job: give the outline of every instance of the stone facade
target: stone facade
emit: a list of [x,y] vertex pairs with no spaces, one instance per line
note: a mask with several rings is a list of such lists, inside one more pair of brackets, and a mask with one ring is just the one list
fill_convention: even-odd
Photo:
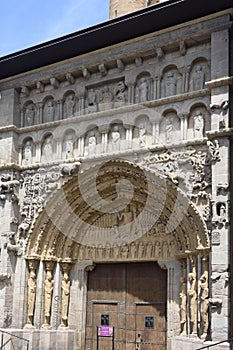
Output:
[[[85,349],[86,302],[88,273],[99,263],[157,261],[160,267],[167,270],[167,350],[180,349],[195,349],[202,346],[205,341],[220,341],[228,338],[230,333],[229,319],[230,211],[230,146],[232,135],[229,104],[232,80],[229,69],[229,29],[231,25],[230,15],[227,11],[180,26],[174,27],[92,53],[77,57],[0,81],[0,214],[1,220],[0,327],[30,341],[30,349]],[[13,339],[18,349],[26,349],[26,344],[20,339]]]
[[126,1],[122,0],[110,0],[110,18],[112,19],[119,16],[135,11],[145,8],[151,5],[157,4],[168,0],[130,0]]

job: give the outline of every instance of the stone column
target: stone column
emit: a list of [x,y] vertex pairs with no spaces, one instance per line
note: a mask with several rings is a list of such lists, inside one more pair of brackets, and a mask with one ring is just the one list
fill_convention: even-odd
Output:
[[101,132],[102,144],[102,153],[107,153],[108,141],[108,127],[104,126],[100,126],[99,128],[100,134]]
[[180,279],[180,324],[180,334],[183,336],[187,336],[187,265],[186,260],[182,260],[181,265],[182,271],[182,275]]
[[188,291],[189,301],[189,311],[190,331],[190,335],[194,337],[198,336],[197,335],[197,282],[196,261],[196,257],[192,257],[190,258],[191,266],[191,273],[190,271],[188,275],[189,287]]
[[73,267],[71,271],[70,276],[72,283],[70,291],[70,297],[69,320],[69,328],[75,329],[77,333],[76,342],[76,350],[84,350],[85,338],[86,314],[87,289],[87,283],[88,271],[92,271],[94,268],[93,261],[85,261],[77,264]]
[[19,145],[18,146],[18,164],[21,165],[22,165],[23,153],[23,145],[21,144]]
[[126,148],[127,148],[131,149],[132,147],[132,139],[133,129],[132,125],[125,125],[126,129]]
[[52,307],[51,312],[51,326],[53,329],[57,329],[58,328],[60,324],[61,298],[61,268],[59,263],[56,263],[56,265],[54,269],[54,274],[53,281],[54,279],[53,290]]
[[36,328],[40,328],[42,326],[43,322],[43,318],[44,298],[44,263],[41,261],[40,260],[37,275],[37,282],[36,299],[35,306],[34,321],[34,325]]
[[35,161],[36,163],[40,163],[41,161],[41,145],[42,147],[41,141],[37,141],[36,143],[35,141],[35,150],[36,148]]
[[43,121],[43,104],[44,103],[40,102],[36,104],[36,111],[37,109],[36,115],[36,119],[35,117],[36,124],[41,124]]
[[57,112],[55,116],[55,120],[62,120],[63,118],[63,100],[61,99],[62,100],[58,100],[57,103]]
[[157,75],[154,80],[154,99],[158,99],[159,97],[159,78]]

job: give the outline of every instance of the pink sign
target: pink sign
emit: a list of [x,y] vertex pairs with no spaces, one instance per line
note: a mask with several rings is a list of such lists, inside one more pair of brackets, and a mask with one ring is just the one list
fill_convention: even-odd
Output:
[[113,327],[111,326],[98,326],[98,336],[107,337],[112,337],[113,335]]

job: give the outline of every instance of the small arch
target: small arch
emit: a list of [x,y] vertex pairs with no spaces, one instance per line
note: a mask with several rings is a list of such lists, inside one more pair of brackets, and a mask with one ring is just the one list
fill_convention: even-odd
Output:
[[194,60],[193,61],[191,65],[189,80],[189,91],[197,91],[205,88],[205,83],[208,79],[209,81],[210,71],[207,59],[203,57],[199,57]]
[[33,138],[29,136],[25,137],[22,144],[22,166],[28,166],[32,164],[33,163],[33,159],[35,155],[35,146]]
[[24,127],[33,126],[35,123],[35,115],[36,111],[35,106],[32,100],[26,101],[23,107],[23,125]]
[[63,107],[62,105],[63,113],[63,118],[61,119],[66,119],[71,118],[75,116],[76,108],[75,92],[72,90],[68,90],[70,91],[66,91],[63,97]]
[[181,93],[182,91],[182,76],[179,71],[176,65],[168,65],[163,69],[161,81],[161,97],[167,97],[176,95]]
[[55,102],[53,97],[51,96],[47,96],[43,101],[43,119],[42,117],[43,123],[49,123],[54,121],[55,115]]
[[159,127],[159,143],[164,144],[171,144],[181,139],[180,130],[180,119],[177,114],[177,112],[173,109],[168,109],[163,113],[162,118]]
[[188,122],[188,127],[187,138],[190,139],[200,139],[204,137],[205,137],[205,135],[206,131],[210,130],[210,126],[211,122],[210,119],[210,115],[206,107],[203,103],[196,103],[191,107]]

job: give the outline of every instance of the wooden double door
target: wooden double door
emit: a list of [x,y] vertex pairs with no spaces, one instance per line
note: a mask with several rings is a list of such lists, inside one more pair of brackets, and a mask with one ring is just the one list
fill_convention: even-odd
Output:
[[[87,295],[87,309],[85,350],[133,350],[137,349],[142,350],[166,350],[166,313],[167,291],[167,271],[161,269],[156,262],[149,262],[150,263],[104,264],[100,264],[96,265],[95,269],[88,274]],[[114,327],[114,339],[106,333],[97,335],[98,325],[100,330],[108,331],[109,327]]]

